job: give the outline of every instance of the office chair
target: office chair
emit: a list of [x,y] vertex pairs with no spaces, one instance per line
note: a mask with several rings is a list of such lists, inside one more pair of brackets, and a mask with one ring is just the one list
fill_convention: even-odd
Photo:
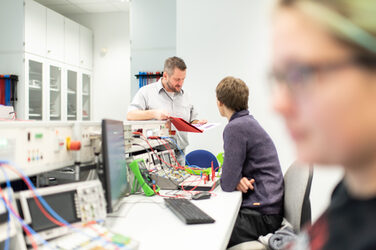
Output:
[[284,176],[284,216],[291,225],[292,225],[295,232],[298,234],[305,224],[311,224],[311,205],[309,197],[310,193],[313,176],[313,166],[309,165],[301,165],[300,163],[294,162],[289,168],[286,172]]
[[211,168],[211,162],[213,162],[213,167],[217,172],[219,168],[219,165],[216,156],[210,152],[206,150],[194,150],[186,155],[186,164],[188,165],[197,167],[202,168]]
[[[294,162],[287,170],[284,176],[284,217],[292,226],[295,233],[299,233],[303,226],[311,223],[311,210],[310,199],[309,199],[313,175],[313,166],[302,165],[296,162]],[[229,250],[265,250],[268,248],[259,241],[250,241],[238,244],[228,249]]]

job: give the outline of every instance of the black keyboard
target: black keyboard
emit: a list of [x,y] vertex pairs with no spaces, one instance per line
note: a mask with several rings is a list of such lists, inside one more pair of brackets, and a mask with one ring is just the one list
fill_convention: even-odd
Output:
[[186,224],[196,224],[213,223],[216,221],[208,215],[190,201],[186,199],[180,198],[164,198],[167,207],[178,217]]

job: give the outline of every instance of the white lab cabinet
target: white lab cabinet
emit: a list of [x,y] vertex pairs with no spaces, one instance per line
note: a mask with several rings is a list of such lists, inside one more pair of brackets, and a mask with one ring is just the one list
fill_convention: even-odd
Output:
[[19,95],[25,98],[25,102],[17,106],[17,110],[24,110],[20,114],[16,113],[19,118],[21,114],[22,119],[41,120],[61,120],[65,121],[70,120],[74,121],[79,120],[91,120],[92,102],[91,71],[77,67],[67,66],[66,64],[29,54],[25,54],[24,58],[21,62],[24,68],[19,71],[20,80],[28,83],[21,88]]
[[46,31],[47,29],[46,38],[46,58],[52,59],[63,62],[64,60],[64,16],[61,15],[49,9],[46,9]]
[[[64,22],[64,51],[65,49],[64,58],[64,62],[70,65],[74,66],[78,66],[79,64],[79,54],[80,46],[79,29],[80,25],[77,23],[65,17]],[[87,41],[89,45],[87,46],[91,47],[92,40],[88,41]]]
[[26,71],[25,82],[26,84],[25,93],[19,93],[23,96],[28,100],[25,107],[26,111],[25,118],[27,119],[40,120],[46,120],[46,112],[44,106],[46,102],[45,97],[45,87],[46,79],[45,75],[46,69],[46,65],[43,59],[35,56],[30,55],[25,57],[25,73]]
[[79,26],[79,35],[80,39],[79,46],[80,67],[82,67],[86,69],[91,69],[92,67],[92,50],[93,50],[92,46],[93,36],[91,30],[83,26]]
[[78,75],[77,71],[76,71],[69,69],[67,71],[67,116],[68,120],[77,120],[78,112],[78,88],[79,84],[78,79]]
[[90,120],[91,118],[92,101],[91,94],[91,87],[92,83],[91,82],[91,74],[88,70],[87,72],[82,72],[81,76],[81,80],[82,84],[81,83],[82,88],[81,93],[81,108],[82,120]]
[[14,74],[18,75],[16,111],[17,118],[21,119],[44,120],[90,120],[92,111],[91,88],[93,37],[91,30],[31,0],[0,0],[0,29],[4,35],[0,42],[0,74]]
[[48,66],[47,77],[48,81],[47,100],[47,104],[48,104],[46,108],[49,120],[62,120],[63,116],[63,109],[62,111],[64,94],[63,88],[63,84],[64,80],[63,73],[64,66],[55,62],[51,62]]
[[91,84],[91,72],[89,71],[70,67],[65,72],[67,79],[67,91],[66,89],[67,97],[67,104],[66,108],[67,116],[67,120],[90,120],[91,118],[92,93]]
[[[41,56],[45,56],[46,52],[46,7],[42,6],[42,5],[31,0],[25,0],[23,5],[23,1],[13,0],[17,5],[17,2],[22,10],[24,7],[24,17],[22,16],[16,17],[19,19],[24,21],[24,32],[25,36],[24,45],[24,50],[29,53]],[[7,23],[8,29],[12,27],[11,22]],[[23,39],[23,37],[18,37],[17,39]],[[23,47],[18,49],[23,50]],[[9,3],[9,0],[5,1]]]

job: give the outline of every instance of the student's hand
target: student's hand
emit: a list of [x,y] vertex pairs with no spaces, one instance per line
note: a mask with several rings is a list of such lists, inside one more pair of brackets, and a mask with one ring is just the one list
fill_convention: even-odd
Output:
[[154,119],[161,120],[167,120],[169,116],[169,113],[163,110],[153,110],[153,115]]
[[198,124],[202,125],[207,123],[207,120],[194,120],[193,122],[192,120],[192,124]]
[[255,183],[255,180],[254,179],[250,179],[250,180],[245,177],[243,177],[240,181],[236,188],[239,192],[240,191],[244,193],[247,193],[249,189],[251,190],[255,190],[254,189],[253,183]]

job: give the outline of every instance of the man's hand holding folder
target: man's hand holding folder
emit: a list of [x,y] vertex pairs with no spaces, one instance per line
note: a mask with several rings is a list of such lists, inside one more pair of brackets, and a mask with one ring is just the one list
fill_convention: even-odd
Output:
[[201,133],[204,131],[200,129],[199,129],[192,124],[188,122],[181,118],[175,117],[170,116],[169,119],[174,126],[175,126],[177,130],[187,132]]
[[201,133],[206,130],[213,127],[217,126],[219,124],[213,123],[208,124],[206,120],[200,120],[195,123],[190,123],[181,118],[175,117],[171,117],[170,115],[169,119],[174,126],[175,126],[177,130],[182,131],[188,132]]

